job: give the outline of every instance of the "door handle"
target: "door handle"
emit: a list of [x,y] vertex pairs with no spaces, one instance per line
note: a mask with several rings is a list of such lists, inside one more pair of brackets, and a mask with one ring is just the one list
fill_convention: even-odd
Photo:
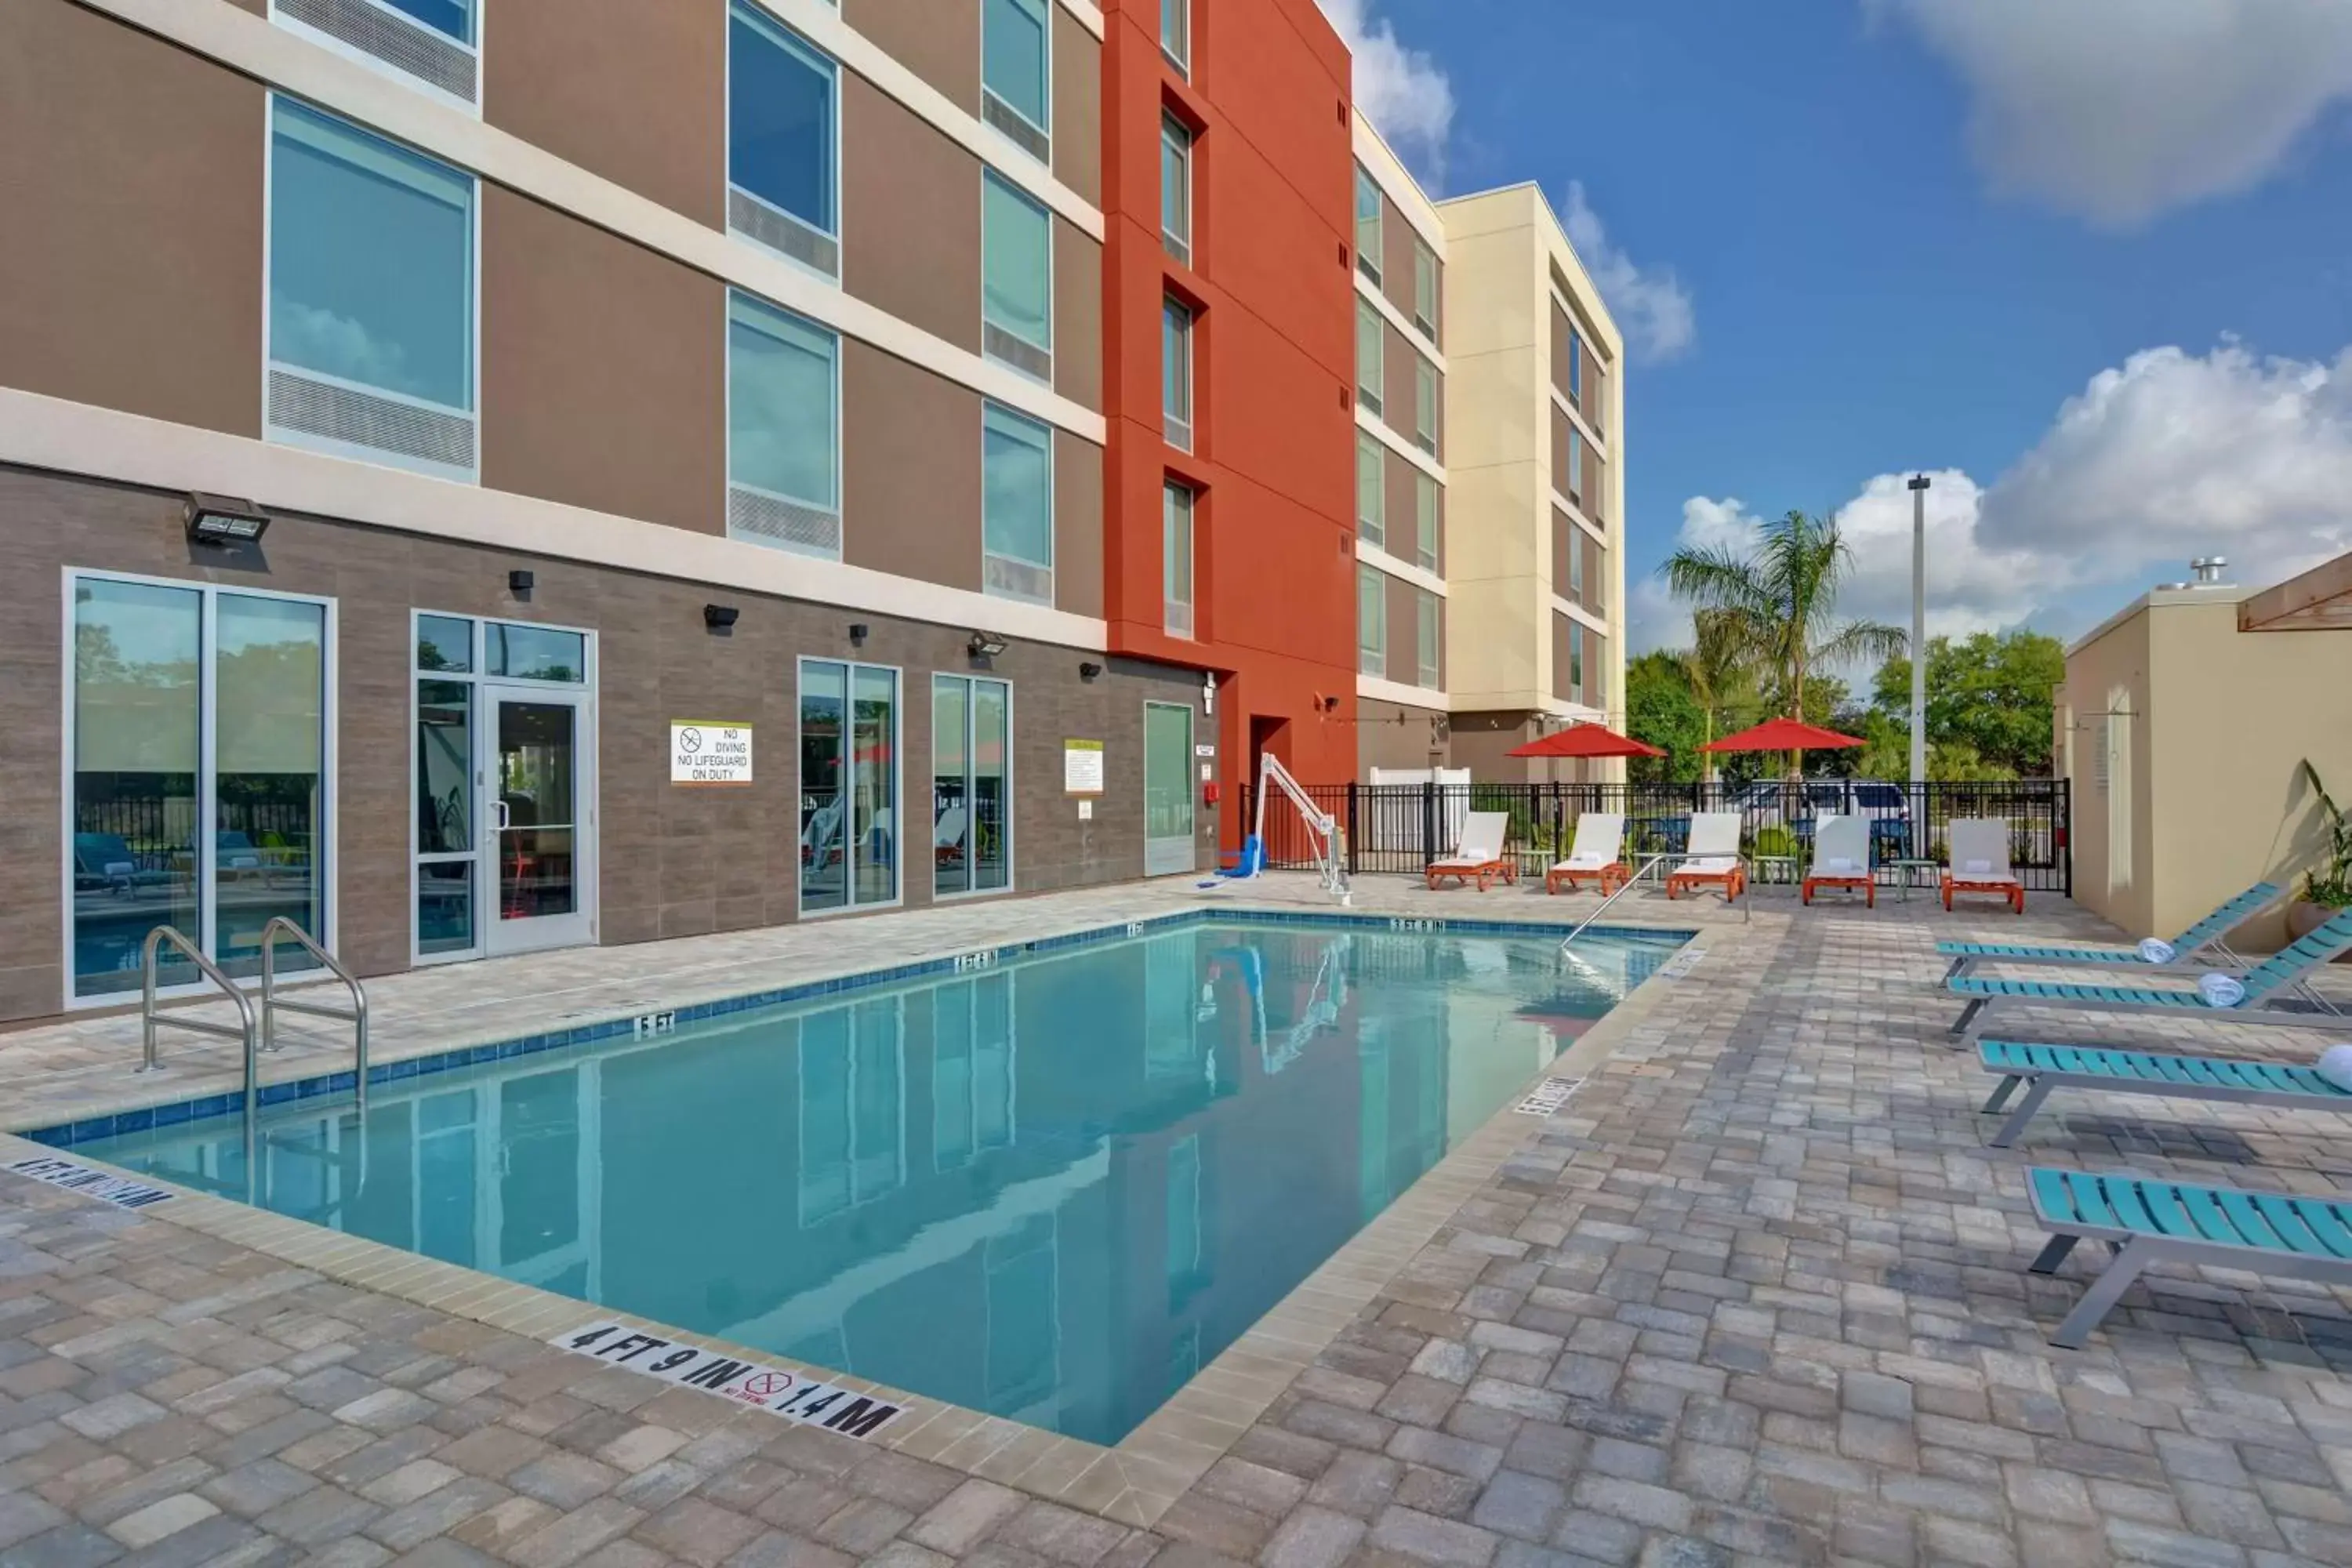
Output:
[[493,824],[493,833],[507,832],[511,826],[509,804],[502,798],[491,802],[497,816]]

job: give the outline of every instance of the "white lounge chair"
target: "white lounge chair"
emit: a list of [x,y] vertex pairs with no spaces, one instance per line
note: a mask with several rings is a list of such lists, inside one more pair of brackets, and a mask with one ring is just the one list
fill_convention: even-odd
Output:
[[1475,878],[1479,890],[1485,891],[1496,876],[1507,882],[1516,882],[1516,870],[1505,856],[1503,847],[1508,826],[1507,812],[1472,812],[1467,815],[1459,843],[1454,853],[1430,862],[1426,873],[1428,888],[1434,889],[1449,876],[1458,883]]
[[1727,902],[1737,900],[1746,889],[1746,865],[1738,852],[1742,816],[1738,812],[1695,814],[1692,817],[1685,857],[1667,878],[1666,889],[1670,900],[1681,891],[1697,891],[1708,886],[1719,886]]
[[2002,898],[2018,915],[2024,913],[2024,889],[2009,864],[2010,829],[2006,818],[1955,819],[1949,825],[1950,862],[1942,875],[1941,890],[1945,909],[1951,910],[1955,894],[1982,894]]
[[1545,878],[1546,893],[1556,893],[1563,882],[1572,892],[1586,879],[1597,879],[1604,896],[1631,880],[1631,872],[1622,857],[1624,818],[1621,813],[1585,812],[1578,818],[1571,853],[1548,868]]
[[1874,878],[1869,865],[1873,823],[1871,818],[1850,815],[1818,818],[1814,832],[1814,859],[1801,889],[1801,901],[1809,906],[1817,889],[1831,889],[1864,891],[1867,905],[1874,907]]

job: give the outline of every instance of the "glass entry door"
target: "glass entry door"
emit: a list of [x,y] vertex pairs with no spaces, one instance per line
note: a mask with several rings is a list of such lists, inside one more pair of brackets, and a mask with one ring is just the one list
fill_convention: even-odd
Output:
[[1146,703],[1144,716],[1145,875],[1153,876],[1189,873],[1196,869],[1192,784],[1192,712],[1189,706]]
[[584,942],[593,940],[593,827],[588,706],[583,692],[484,687],[487,761],[482,813],[492,906],[485,931],[487,952],[498,953]]

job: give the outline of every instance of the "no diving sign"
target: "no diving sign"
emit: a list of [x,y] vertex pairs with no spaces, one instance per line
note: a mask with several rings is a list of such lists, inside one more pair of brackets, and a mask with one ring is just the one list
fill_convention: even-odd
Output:
[[753,781],[753,732],[751,726],[681,721],[670,725],[670,781],[675,784],[751,784]]
[[868,1437],[902,1414],[903,1406],[875,1394],[856,1393],[799,1373],[688,1345],[607,1321],[589,1323],[551,1337],[549,1343],[683,1386],[698,1388],[769,1411],[796,1424],[817,1426],[855,1437]]

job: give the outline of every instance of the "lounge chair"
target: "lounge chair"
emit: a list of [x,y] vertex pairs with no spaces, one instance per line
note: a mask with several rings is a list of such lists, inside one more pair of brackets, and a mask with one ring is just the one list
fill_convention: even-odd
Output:
[[1867,905],[1874,908],[1874,877],[1870,867],[1873,820],[1860,816],[1822,816],[1815,826],[1813,863],[1801,888],[1801,902],[1810,905],[1817,889],[1832,889],[1864,891]]
[[2102,1175],[2036,1166],[2027,1172],[2030,1196],[2039,1219],[2053,1235],[2030,1267],[2035,1274],[2053,1274],[2079,1240],[2088,1237],[2115,1244],[2116,1255],[2050,1338],[2060,1348],[2079,1348],[2138,1276],[2153,1263],[2174,1262],[2352,1284],[2352,1202],[2176,1183],[2119,1173]]
[[2263,881],[2227,901],[2168,942],[2175,955],[2168,964],[2149,965],[2135,948],[1946,941],[1937,942],[1937,954],[1955,960],[1947,979],[1968,974],[1981,962],[2022,964],[2053,964],[2091,967],[2110,965],[2145,968],[2152,972],[2195,967],[2195,959],[2210,948],[2228,960],[2224,940],[2230,931],[2284,896],[2284,887]]
[[1578,817],[1571,854],[1548,868],[1544,879],[1547,894],[1557,892],[1563,882],[1573,892],[1586,879],[1597,879],[1604,897],[1631,880],[1631,872],[1622,857],[1624,820],[1620,813],[1587,812]]
[[1981,1111],[1996,1114],[2021,1085],[2026,1094],[1989,1142],[1990,1147],[2009,1148],[2055,1088],[2078,1088],[2127,1093],[2352,1113],[2352,1091],[2339,1088],[2311,1068],[2234,1058],[2170,1055],[2109,1047],[2057,1046],[1988,1040],[1979,1044],[1982,1069],[2002,1077]]
[[1682,891],[1697,891],[1708,886],[1719,886],[1727,902],[1735,900],[1746,890],[1746,868],[1738,853],[1742,813],[1694,813],[1690,824],[1686,858],[1671,871],[1665,886],[1669,900]]
[[2000,897],[2021,916],[2024,911],[2024,889],[2009,864],[2010,832],[2006,818],[1955,819],[1949,825],[1950,862],[1940,878],[1944,908],[1951,910],[1956,894],[1979,894]]
[[1967,999],[1967,1005],[1950,1028],[1966,1044],[1975,1044],[1990,1017],[1993,1004],[2010,1000],[2110,1014],[2196,1017],[2224,1024],[2260,1024],[2317,1028],[2342,1027],[2346,1020],[2331,1013],[2284,1008],[2279,1004],[2314,972],[2352,948],[2352,911],[2347,910],[2247,972],[2242,1002],[2232,1007],[2214,1007],[2198,989],[2017,980],[1971,974],[1948,980],[1947,991]]
[[1508,825],[1508,814],[1502,812],[1468,812],[1457,847],[1453,853],[1431,862],[1426,868],[1427,886],[1433,890],[1448,877],[1460,883],[1475,878],[1482,893],[1496,877],[1507,882],[1516,882],[1516,869],[1505,857],[1503,848]]

